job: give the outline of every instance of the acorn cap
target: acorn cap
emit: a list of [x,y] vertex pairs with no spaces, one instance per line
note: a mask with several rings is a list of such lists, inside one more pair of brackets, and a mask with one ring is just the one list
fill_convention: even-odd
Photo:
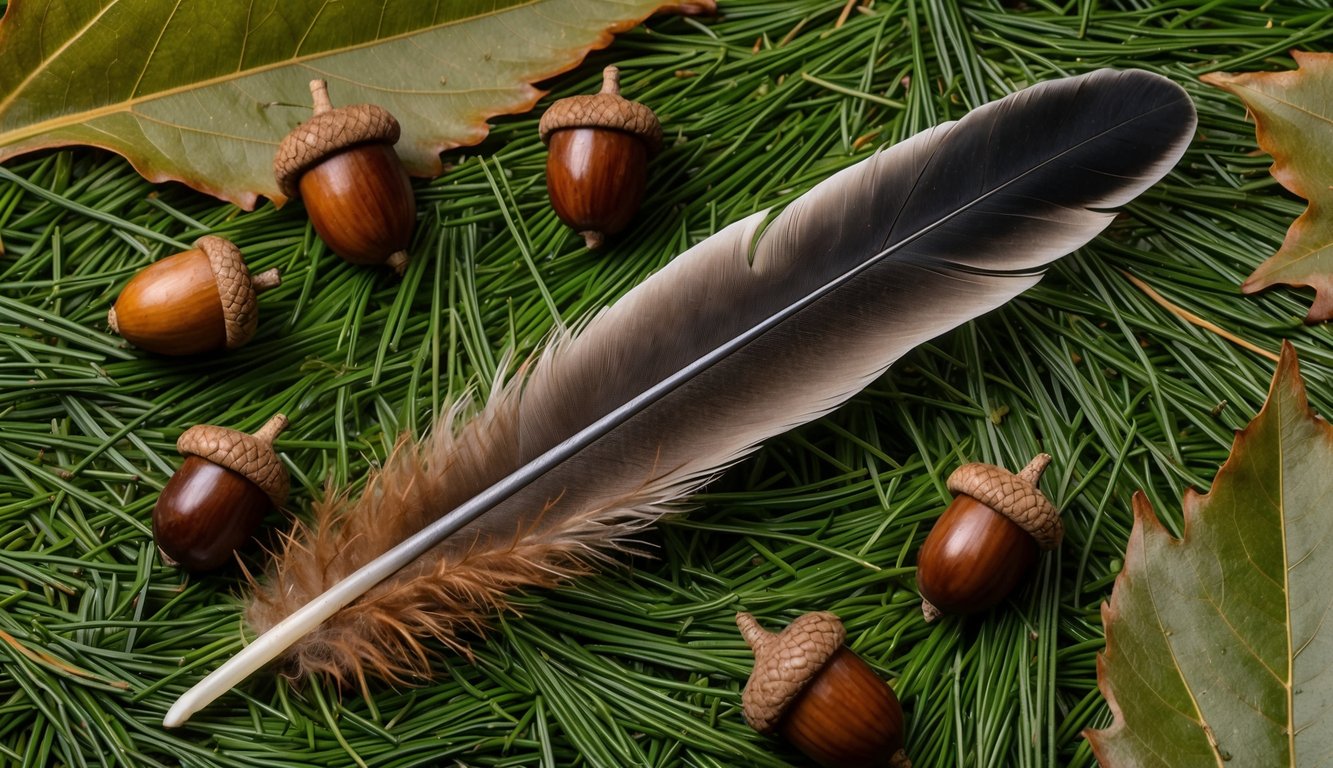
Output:
[[948,491],[956,495],[967,495],[1004,515],[1031,535],[1043,550],[1057,549],[1063,537],[1063,526],[1059,512],[1037,487],[1041,475],[1052,460],[1050,455],[1043,453],[1038,455],[1017,475],[1000,467],[982,463],[967,464],[956,469],[947,480]]
[[753,671],[742,694],[743,716],[755,731],[770,733],[777,729],[787,708],[810,681],[818,675],[824,665],[842,646],[846,636],[845,628],[837,616],[829,612],[813,612],[799,617],[778,635],[763,629],[749,613],[738,613],[736,622],[756,658]]
[[602,89],[598,94],[574,96],[558,100],[543,115],[539,123],[539,133],[543,143],[549,143],[550,134],[563,129],[590,127],[621,131],[640,136],[646,143],[650,154],[655,154],[660,148],[662,140],[662,128],[654,112],[645,105],[625,99],[619,95],[619,69],[613,65],[604,68]]
[[288,418],[280,413],[274,416],[257,432],[252,435],[232,429],[209,425],[197,425],[185,431],[178,440],[177,449],[183,455],[193,455],[241,474],[265,492],[276,506],[281,506],[286,499],[290,483],[287,471],[273,449],[272,442],[288,424]]
[[275,178],[283,194],[292,200],[300,196],[299,183],[304,172],[328,156],[359,144],[372,143],[396,144],[401,132],[399,123],[390,112],[374,104],[356,104],[333,109],[329,98],[326,81],[317,79],[309,82],[314,104],[314,116],[296,127],[281,142],[274,159]]
[[252,276],[244,263],[241,252],[232,242],[216,236],[203,236],[194,243],[207,257],[216,281],[223,311],[227,349],[233,349],[242,346],[252,338],[257,328],[258,317],[256,294],[280,284],[279,270],[274,269]]

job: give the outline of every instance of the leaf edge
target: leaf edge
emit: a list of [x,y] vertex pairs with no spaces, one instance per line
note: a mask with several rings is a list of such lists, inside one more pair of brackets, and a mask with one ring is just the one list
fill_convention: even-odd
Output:
[[1305,324],[1315,324],[1333,319],[1333,276],[1325,274],[1305,275],[1303,279],[1288,279],[1276,274],[1287,264],[1273,265],[1289,259],[1304,231],[1321,212],[1308,192],[1274,151],[1271,136],[1271,125],[1256,112],[1244,94],[1259,82],[1277,82],[1282,85],[1303,75],[1301,70],[1309,65],[1333,65],[1333,53],[1292,50],[1289,54],[1297,64],[1295,69],[1272,72],[1210,72],[1199,76],[1202,82],[1236,96],[1246,109],[1246,118],[1254,122],[1258,148],[1275,159],[1268,172],[1287,191],[1307,201],[1307,209],[1291,223],[1278,250],[1265,259],[1241,284],[1240,289],[1245,295],[1252,295],[1279,285],[1295,288],[1309,288],[1315,290],[1315,297],[1304,319]]
[[[1132,501],[1134,519],[1122,567],[1114,582],[1111,599],[1102,603],[1100,610],[1106,647],[1097,656],[1097,687],[1112,714],[1112,723],[1105,728],[1085,728],[1081,733],[1091,746],[1094,756],[1100,766],[1113,766],[1105,754],[1106,743],[1121,736],[1127,728],[1116,694],[1107,678],[1106,668],[1115,660],[1113,621],[1118,617],[1122,582],[1128,583],[1127,574],[1131,573],[1131,558],[1142,557],[1143,542],[1150,529],[1152,535],[1166,535],[1173,546],[1183,546],[1187,544],[1201,507],[1226,474],[1234,471],[1233,464],[1236,451],[1245,443],[1259,421],[1278,403],[1304,414],[1307,419],[1322,423],[1326,430],[1333,434],[1333,427],[1310,408],[1306,386],[1302,377],[1296,348],[1289,340],[1284,339],[1264,405],[1245,427],[1236,432],[1226,460],[1220,465],[1208,492],[1203,494],[1188,488],[1182,499],[1183,522],[1181,539],[1172,537],[1160,520],[1143,490],[1135,491]],[[1211,733],[1205,733],[1211,744],[1216,748],[1216,741]]]

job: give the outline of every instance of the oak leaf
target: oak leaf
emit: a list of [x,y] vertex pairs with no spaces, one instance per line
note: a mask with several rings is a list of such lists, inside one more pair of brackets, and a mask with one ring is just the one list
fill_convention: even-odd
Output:
[[1166,531],[1141,493],[1134,498],[1134,520],[1122,572],[1117,578],[1110,603],[1101,607],[1108,647],[1098,661],[1099,685],[1115,716],[1110,728],[1086,732],[1103,767],[1188,768],[1195,766],[1317,766],[1333,761],[1333,627],[1324,628],[1333,607],[1333,503],[1333,428],[1309,409],[1293,347],[1285,345],[1264,409],[1235,439],[1231,453],[1205,496],[1189,491],[1184,498],[1184,535],[1177,541]]
[[1254,293],[1277,284],[1313,287],[1317,295],[1305,321],[1311,323],[1333,319],[1333,151],[1333,54],[1293,52],[1298,70],[1269,73],[1211,73],[1203,76],[1203,81],[1233,93],[1242,100],[1255,121],[1258,145],[1275,158],[1270,172],[1283,187],[1309,202],[1309,206],[1290,227],[1279,250],[1252,273],[1242,285],[1244,293]]
[[527,111],[542,93],[530,84],[566,70],[658,9],[697,13],[711,10],[712,0],[493,0],[489,2],[266,0],[238,3],[203,0],[84,0],[65,2],[11,0],[0,24],[0,161],[40,148],[91,144],[123,155],[151,181],[177,180],[250,209],[261,195],[282,202],[270,166],[278,141],[310,113],[308,81],[324,77],[337,104],[375,102],[396,115],[404,130],[397,149],[411,173],[426,177],[441,173],[440,151],[479,142],[486,134],[488,117]]

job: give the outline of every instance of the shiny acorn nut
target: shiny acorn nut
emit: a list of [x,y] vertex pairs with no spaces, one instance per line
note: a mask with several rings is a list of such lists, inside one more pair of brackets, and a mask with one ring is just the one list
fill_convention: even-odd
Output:
[[251,276],[237,247],[226,239],[206,235],[195,242],[195,248],[157,261],[135,275],[125,287],[107,316],[110,328],[137,347],[163,355],[191,355],[223,348],[234,349],[247,343],[255,333],[258,317],[256,295],[281,283],[276,268]]
[[415,224],[415,202],[410,180],[392,146],[400,137],[400,123],[386,110],[373,104],[359,104],[333,109],[324,80],[314,80],[310,83],[315,115],[284,137],[274,158],[275,177],[282,193],[290,198],[304,197],[307,212],[319,236],[332,251],[349,263],[361,265],[386,264],[401,275],[408,264],[407,252]]
[[196,425],[182,434],[177,443],[178,451],[187,458],[162,490],[153,511],[153,535],[165,562],[196,572],[214,570],[231,560],[235,551],[249,539],[269,511],[285,502],[289,487],[289,474],[272,448],[273,439],[289,424],[285,415],[276,414],[254,435],[211,425]]
[[749,613],[739,613],[735,620],[756,658],[754,669],[742,694],[743,714],[747,722],[760,733],[780,732],[784,738],[825,768],[912,768],[903,748],[904,721],[900,705],[892,689],[857,655],[844,646],[845,630],[837,616],[827,611],[802,615],[778,635],[763,629]]
[[1039,550],[1058,548],[1064,529],[1058,511],[1036,486],[1052,457],[1040,453],[1017,475],[994,465],[976,463],[961,466],[947,479],[948,489],[956,496],[928,535],[918,555],[917,584],[923,598],[922,609],[927,621],[933,621],[943,614],[968,614],[988,609],[1004,599],[1035,564]]
[[662,134],[660,123],[650,108],[619,96],[619,69],[610,65],[604,69],[602,90],[597,94],[576,96],[559,100],[542,116],[539,126],[541,140],[548,145],[547,182],[549,197],[559,218],[583,236],[588,249],[600,248],[606,236],[623,231],[630,223],[642,200],[646,184],[648,158],[660,149]]

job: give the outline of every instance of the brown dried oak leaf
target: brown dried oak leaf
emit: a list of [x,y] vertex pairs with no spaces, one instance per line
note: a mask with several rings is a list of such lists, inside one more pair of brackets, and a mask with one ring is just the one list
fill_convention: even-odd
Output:
[[1298,70],[1269,73],[1211,73],[1203,76],[1203,81],[1239,96],[1255,121],[1258,145],[1275,158],[1270,172],[1283,187],[1310,202],[1306,211],[1290,226],[1280,250],[1267,260],[1241,285],[1245,293],[1254,293],[1277,284],[1313,287],[1317,294],[1305,322],[1312,323],[1333,319],[1333,151],[1333,54],[1293,52]]

